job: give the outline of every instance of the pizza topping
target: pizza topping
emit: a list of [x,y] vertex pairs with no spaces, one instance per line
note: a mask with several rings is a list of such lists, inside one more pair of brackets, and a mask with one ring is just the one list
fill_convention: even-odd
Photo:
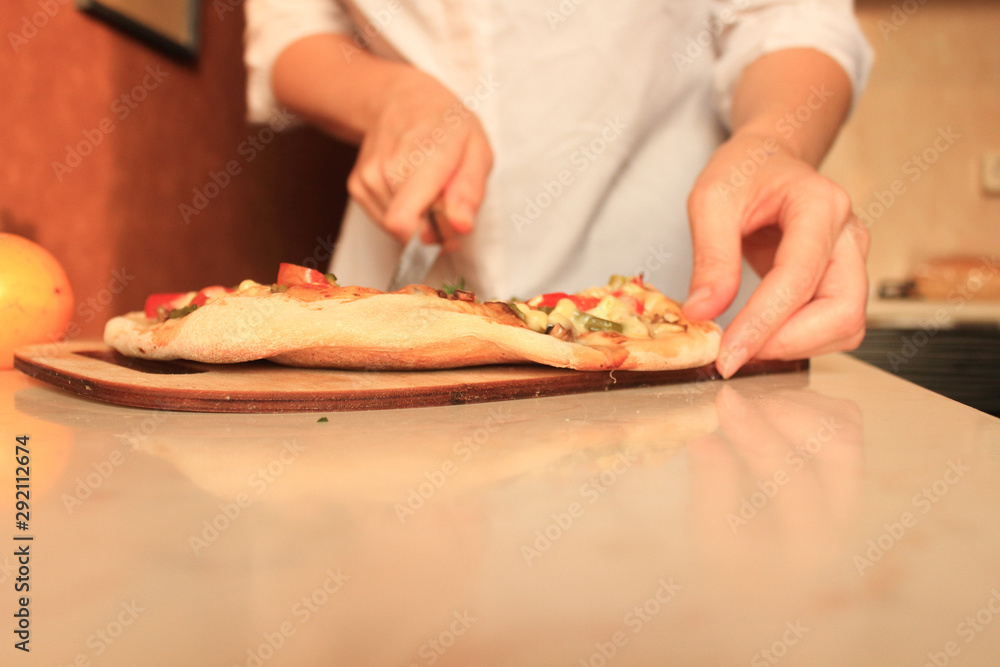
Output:
[[481,308],[493,318],[497,323],[520,327],[525,326],[517,309],[512,307],[508,303],[496,301],[491,301],[480,304]]
[[660,323],[652,326],[652,330],[654,337],[658,337],[672,333],[680,333],[687,330],[685,325],[670,323]]
[[466,282],[464,277],[461,277],[456,284],[447,283],[447,282],[442,283],[442,287],[439,291],[449,296],[453,294],[457,291],[464,291],[466,286]]
[[608,286],[591,288],[574,295],[556,292],[543,295],[525,302],[513,301],[511,305],[527,326],[537,332],[551,334],[557,325],[559,333],[568,332],[577,340],[589,333],[620,334],[633,339],[649,339],[686,331],[686,327],[681,324],[676,305],[657,291],[645,285],[641,275],[633,278],[617,275],[610,278]]
[[555,324],[548,329],[548,334],[558,339],[568,342],[572,342],[572,333],[561,325],[559,324]]
[[441,297],[440,291],[426,285],[413,284],[405,286],[392,294],[399,294]]
[[543,295],[531,299],[528,303],[532,308],[555,308],[561,300],[565,299],[570,301],[579,311],[587,311],[594,307],[599,303],[600,299],[588,296],[580,295],[573,295],[557,292]]
[[210,286],[196,292],[153,294],[147,298],[144,308],[144,313],[147,318],[161,321],[183,317],[214,298],[233,292],[233,289],[221,286]]
[[518,315],[528,328],[540,333],[545,333],[549,325],[547,314],[531,308],[526,304],[522,302],[513,302],[511,305],[514,312]]
[[[543,305],[536,308],[530,307],[530,303],[514,302],[514,306],[528,327],[538,332],[551,334],[552,328],[556,325],[576,336],[595,331],[622,333],[636,337],[649,337],[648,329],[636,325],[630,321],[628,312],[624,305],[613,297],[598,300],[594,297],[572,299],[567,297],[559,299],[553,306]],[[581,311],[580,305],[591,305],[589,311]],[[538,303],[545,304],[546,300],[539,300]]]
[[292,286],[313,285],[326,287],[331,286],[337,287],[336,276],[331,273],[324,273],[310,268],[288,263],[280,263],[276,284],[287,287]]
[[645,310],[645,303],[637,297],[618,292],[612,292],[613,296],[626,305],[632,311],[639,315],[643,315]]
[[217,285],[215,286],[207,287],[197,292],[191,303],[197,307],[203,306],[209,301],[217,297],[226,295],[235,291],[234,289]]
[[183,317],[200,307],[196,304],[192,303],[183,307],[170,310],[165,319],[175,319]]
[[[688,328],[679,322],[678,306],[654,289],[646,287],[641,277],[612,276],[607,286],[590,288],[577,294],[555,292],[542,295],[525,302],[519,301],[477,303],[475,293],[464,289],[464,279],[457,285],[444,285],[440,290],[424,285],[409,285],[396,293],[417,296],[435,296],[450,301],[481,305],[502,323],[525,328],[569,342],[592,340],[596,336],[650,339],[684,332]],[[236,290],[220,286],[207,287],[197,292],[151,295],[144,310],[148,318],[161,320],[182,318],[217,297],[237,291],[239,296],[263,296],[281,293],[304,303],[329,299],[350,300],[384,294],[371,288],[337,286],[335,277],[307,267],[281,263],[275,284],[261,285],[252,280],[244,280]]]
[[470,291],[454,288],[450,292],[445,289],[437,290],[437,295],[442,298],[473,303],[476,302],[476,297],[474,293]]
[[598,331],[623,333],[624,328],[622,323],[616,322],[601,318],[588,314],[583,314],[581,318],[583,327],[590,331]]
[[147,318],[152,319],[157,319],[161,308],[168,312],[178,307],[182,300],[187,301],[191,297],[191,293],[164,293],[150,295],[146,300],[144,308],[144,313]]
[[318,285],[292,285],[287,288],[284,294],[297,300],[305,302],[315,302],[330,299],[335,299],[341,301],[349,301],[385,293],[375,289],[356,286],[344,287],[335,287],[331,285],[322,286]]
[[608,284],[608,288],[612,290],[620,290],[630,281],[626,276],[617,274],[611,276]]

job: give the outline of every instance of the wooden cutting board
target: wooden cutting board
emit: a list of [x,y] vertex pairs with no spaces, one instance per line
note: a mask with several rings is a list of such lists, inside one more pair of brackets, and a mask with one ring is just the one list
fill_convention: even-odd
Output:
[[[272,413],[368,410],[449,405],[610,390],[633,387],[720,379],[713,366],[677,371],[624,371],[582,372],[535,365],[507,365],[431,371],[388,372],[290,368],[264,361],[224,365],[217,365],[186,361],[151,361],[125,357],[102,343],[75,343],[26,347],[15,352],[14,367],[28,375],[84,397],[121,406],[195,412]],[[752,362],[739,371],[738,376],[807,370],[809,360],[786,362]]]

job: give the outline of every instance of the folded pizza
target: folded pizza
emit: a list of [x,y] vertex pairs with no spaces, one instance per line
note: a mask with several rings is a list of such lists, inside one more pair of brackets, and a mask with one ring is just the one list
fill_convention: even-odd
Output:
[[525,300],[479,302],[472,292],[451,288],[442,290],[415,284],[393,293],[357,286],[339,286],[334,276],[296,265],[281,264],[276,282],[269,285],[246,280],[234,288],[213,286],[195,292],[151,295],[143,310],[110,319],[105,328],[105,342],[125,355],[150,359],[185,359],[209,363],[237,363],[262,359],[297,367],[381,370],[425,370],[494,364],[531,362],[578,370],[668,370],[698,367],[716,360],[721,333],[716,323],[687,321],[677,304],[638,277],[613,276],[607,285],[572,294],[552,293]]

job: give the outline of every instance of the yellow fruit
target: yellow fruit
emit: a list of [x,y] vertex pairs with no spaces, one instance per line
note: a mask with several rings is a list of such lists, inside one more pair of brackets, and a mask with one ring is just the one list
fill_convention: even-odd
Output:
[[73,293],[64,270],[54,257],[42,247],[26,239],[12,234],[0,233],[0,369],[11,369],[13,362],[13,350],[24,345],[58,341],[63,335],[73,315]]

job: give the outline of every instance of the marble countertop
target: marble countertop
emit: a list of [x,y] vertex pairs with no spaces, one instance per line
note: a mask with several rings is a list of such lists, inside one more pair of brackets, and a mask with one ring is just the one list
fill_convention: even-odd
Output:
[[[0,373],[0,437],[4,442],[2,493],[8,525],[0,558],[0,611],[19,612],[17,548],[30,544],[30,654],[17,650],[9,629],[0,656],[3,665],[361,665],[412,666],[809,665],[996,665],[1000,654],[1000,421],[842,355],[814,359],[810,372],[489,404],[351,413],[264,415],[194,414],[120,408],[80,399],[12,371]],[[30,528],[20,532],[14,525],[15,436],[30,436]]]

